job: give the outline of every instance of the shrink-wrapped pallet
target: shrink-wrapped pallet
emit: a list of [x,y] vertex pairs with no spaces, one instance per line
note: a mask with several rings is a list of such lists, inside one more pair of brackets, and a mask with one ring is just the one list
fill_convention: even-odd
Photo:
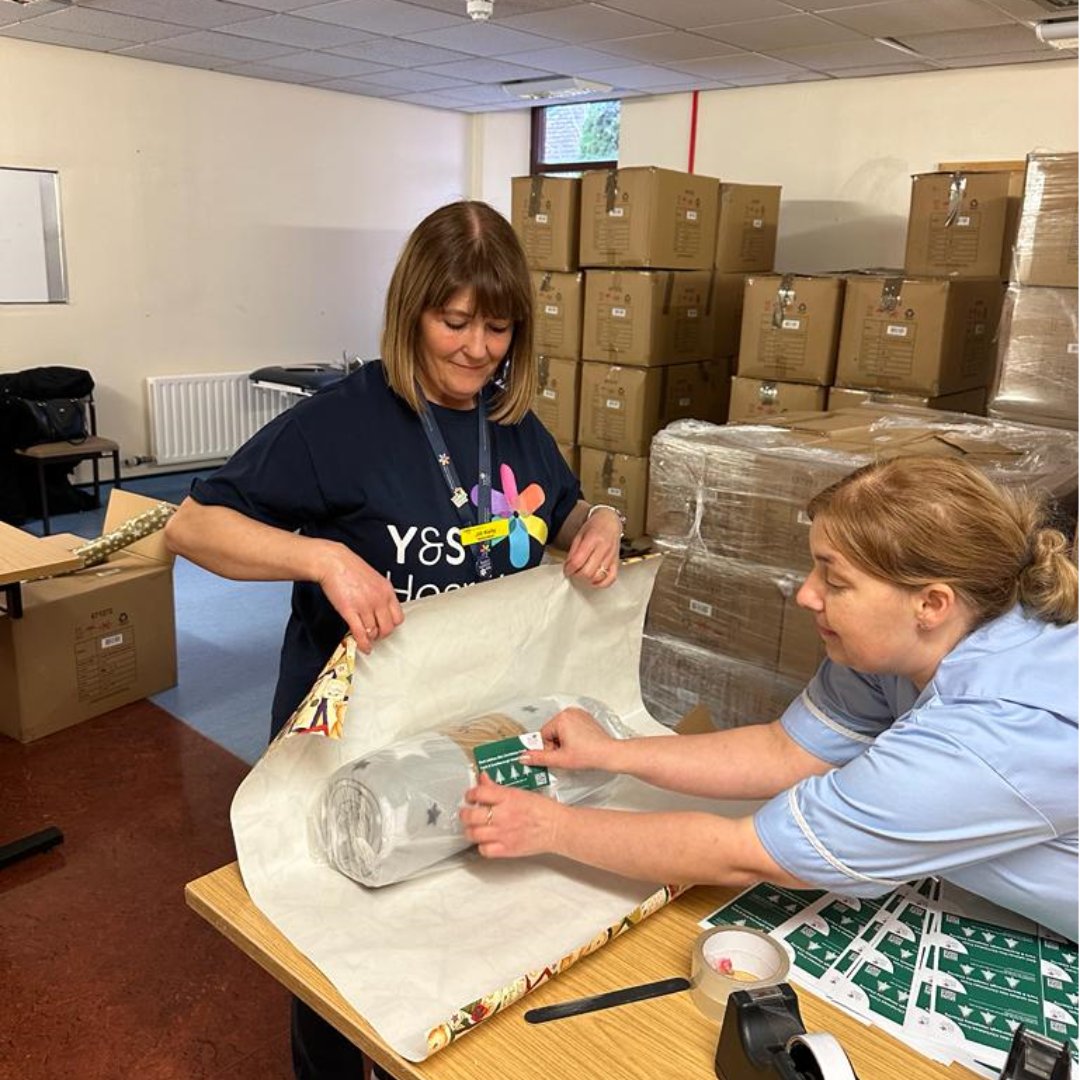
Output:
[[1078,205],[1077,153],[1034,152],[1028,155],[1024,189],[1019,217],[1011,279],[1022,284],[1076,289],[1078,262]]

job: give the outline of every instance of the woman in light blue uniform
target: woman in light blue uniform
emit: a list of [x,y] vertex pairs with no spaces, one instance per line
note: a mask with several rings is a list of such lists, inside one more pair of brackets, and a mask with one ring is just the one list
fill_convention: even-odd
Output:
[[932,873],[1076,940],[1078,905],[1077,690],[1078,686],[1077,573],[1061,531],[1046,527],[1036,500],[1000,490],[975,468],[951,459],[907,458],[866,466],[817,496],[809,506],[814,567],[796,598],[814,616],[828,655],[803,693],[777,722],[693,736],[612,741],[582,712],[564,711],[544,728],[545,749],[526,756],[530,764],[620,771],[673,790],[713,797],[770,799],[755,815],[736,820],[700,813],[636,814],[561,806],[545,799],[485,782],[470,791],[462,817],[483,856],[502,857],[549,851],[644,880],[747,885],[760,880],[868,897],[882,895],[903,882]]

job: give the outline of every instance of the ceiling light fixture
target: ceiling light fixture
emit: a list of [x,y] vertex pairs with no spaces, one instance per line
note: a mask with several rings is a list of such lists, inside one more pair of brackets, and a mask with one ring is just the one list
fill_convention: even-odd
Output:
[[910,56],[925,61],[925,57],[914,49],[895,38],[891,37],[876,37],[873,41]]
[[566,98],[589,94],[609,92],[614,88],[610,85],[573,76],[553,76],[531,79],[511,80],[500,84],[505,93],[512,97],[528,100],[544,100],[554,98]]
[[466,0],[466,13],[473,21],[488,21],[493,13],[494,0]]
[[1038,40],[1056,49],[1076,49],[1078,45],[1078,19],[1076,17],[1045,20],[1035,24],[1035,34]]

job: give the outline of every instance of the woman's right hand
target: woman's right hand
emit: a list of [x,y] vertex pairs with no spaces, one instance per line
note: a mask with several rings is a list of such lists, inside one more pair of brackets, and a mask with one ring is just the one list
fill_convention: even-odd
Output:
[[346,623],[361,652],[370,654],[373,643],[379,638],[388,636],[404,619],[402,608],[391,582],[343,544],[328,541],[325,550],[321,555],[316,579],[327,598]]
[[521,762],[525,764],[567,769],[607,768],[611,749],[617,740],[608,735],[588,712],[576,707],[570,707],[556,714],[541,730],[544,743],[544,750],[528,751],[521,756]]

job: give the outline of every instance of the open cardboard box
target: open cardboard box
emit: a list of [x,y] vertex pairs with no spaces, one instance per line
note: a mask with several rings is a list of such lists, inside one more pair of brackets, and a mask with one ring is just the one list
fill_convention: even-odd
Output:
[[[0,614],[0,732],[26,743],[175,685],[177,678],[176,641],[172,578],[172,560],[159,531],[116,553],[97,566],[38,580],[39,574],[29,571],[22,587],[23,617]],[[159,502],[124,490],[112,490],[103,529],[107,533]],[[59,544],[74,550],[86,541],[70,534],[41,540],[42,564],[53,564]]]

